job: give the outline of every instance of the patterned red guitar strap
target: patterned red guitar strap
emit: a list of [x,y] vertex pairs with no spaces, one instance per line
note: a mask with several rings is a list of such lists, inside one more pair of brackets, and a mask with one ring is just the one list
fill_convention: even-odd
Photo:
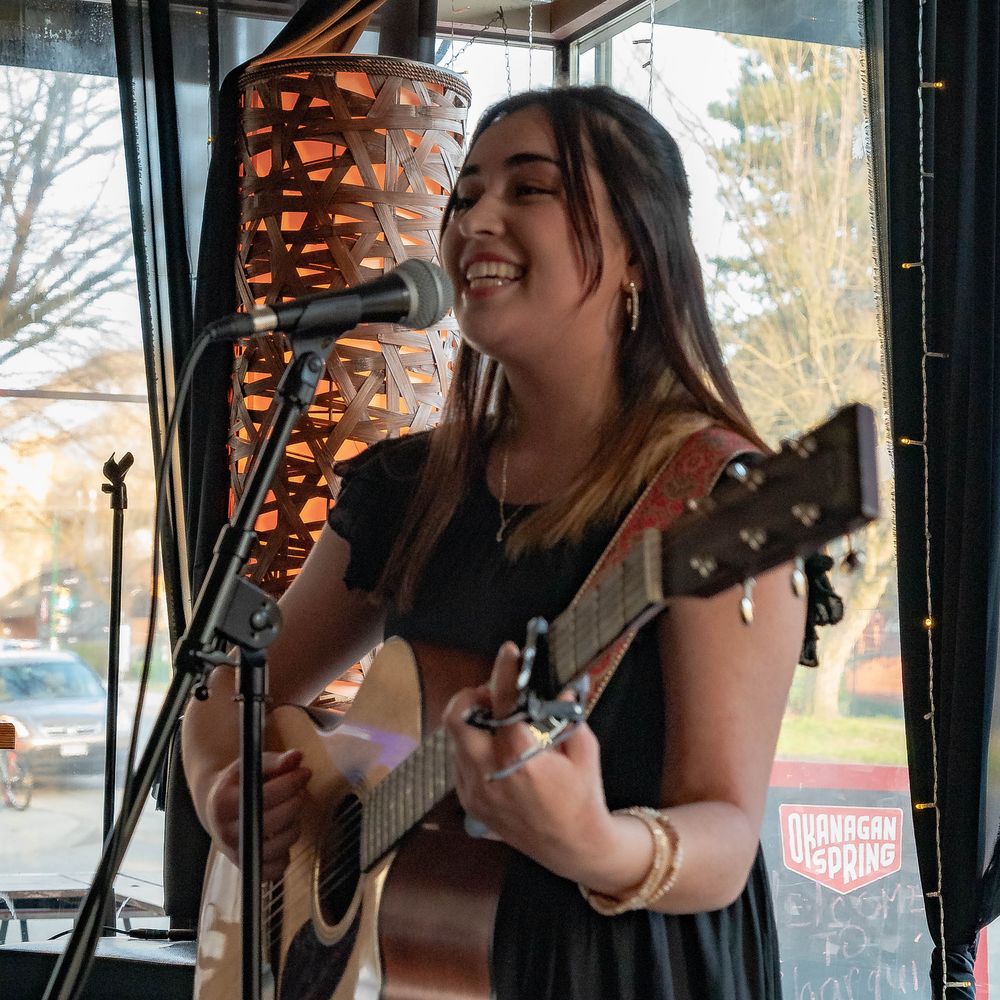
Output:
[[[754,444],[735,432],[713,425],[694,432],[684,439],[673,454],[666,460],[626,517],[572,601],[571,607],[599,580],[604,571],[622,560],[640,533],[650,528],[665,531],[684,510],[686,500],[708,496],[728,464],[740,455],[759,450]],[[588,715],[609,682],[637,633],[637,629],[630,629],[604,651],[589,671],[590,685],[587,706]]]

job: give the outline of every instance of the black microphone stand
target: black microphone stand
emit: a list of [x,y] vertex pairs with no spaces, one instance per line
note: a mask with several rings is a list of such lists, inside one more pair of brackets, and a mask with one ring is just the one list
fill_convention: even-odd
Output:
[[335,339],[346,331],[346,326],[321,338],[293,340],[293,359],[276,390],[276,404],[264,429],[265,441],[245,483],[243,493],[229,523],[220,532],[211,564],[192,611],[191,621],[176,646],[172,679],[133,778],[126,781],[125,796],[115,827],[106,840],[93,882],[82,902],[67,946],[55,964],[43,1000],[75,1000],[92,966],[107,898],[175,728],[192,693],[207,697],[206,679],[214,665],[232,662],[224,650],[233,642],[240,648],[241,750],[242,759],[240,860],[242,873],[242,999],[257,1000],[261,997],[262,961],[261,849],[262,845],[262,731],[267,683],[264,650],[277,635],[281,616],[274,601],[242,575],[256,537],[253,526],[281,461],[289,436],[302,411],[311,403]]
[[[125,475],[135,461],[132,452],[126,452],[122,459],[116,463],[114,452],[104,465],[103,472],[109,482],[102,484],[102,491],[110,495],[110,506],[113,513],[111,582],[109,623],[104,801],[103,806],[103,838],[106,840],[113,826],[116,789],[117,729],[119,690],[120,635],[124,522],[124,512],[128,505]],[[115,924],[114,899],[113,895],[108,899],[109,924]],[[114,931],[109,929],[105,933],[112,936]]]

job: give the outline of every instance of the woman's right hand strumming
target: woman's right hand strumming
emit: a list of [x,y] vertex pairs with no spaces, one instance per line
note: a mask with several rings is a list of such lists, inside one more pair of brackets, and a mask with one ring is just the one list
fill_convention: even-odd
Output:
[[[282,630],[267,651],[269,700],[271,704],[309,705],[325,686],[383,639],[383,611],[361,590],[350,590],[343,581],[350,559],[350,547],[344,539],[327,527],[316,542],[303,568],[281,600]],[[227,858],[238,863],[239,821],[239,713],[235,702],[238,686],[233,666],[217,666],[208,677],[208,699],[191,701],[186,710],[182,730],[182,759],[194,805],[201,823]],[[273,881],[287,866],[290,847],[299,836],[299,822],[309,770],[301,766],[302,752],[293,750],[282,753],[264,752],[264,878]]]
[[[311,775],[310,770],[302,765],[302,751],[295,749],[278,753],[265,751],[262,756],[264,780],[263,793],[263,830],[262,877],[266,882],[280,879],[288,865],[290,849],[301,834],[301,817],[304,804],[304,790]],[[240,815],[240,761],[234,761],[221,771],[209,790],[204,812],[206,826],[217,848],[235,864],[239,863]]]

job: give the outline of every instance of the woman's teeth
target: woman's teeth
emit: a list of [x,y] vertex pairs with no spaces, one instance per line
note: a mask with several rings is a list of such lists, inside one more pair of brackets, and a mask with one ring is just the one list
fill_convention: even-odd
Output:
[[499,287],[519,279],[523,273],[523,269],[514,265],[496,261],[482,261],[470,265],[465,274],[467,284],[472,290],[493,287]]
[[499,287],[511,283],[512,279],[508,279],[501,277],[483,277],[468,280],[468,285],[472,290],[490,287]]

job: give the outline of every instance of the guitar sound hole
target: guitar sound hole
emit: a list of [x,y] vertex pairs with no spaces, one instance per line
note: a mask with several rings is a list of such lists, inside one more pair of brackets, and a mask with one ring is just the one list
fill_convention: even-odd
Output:
[[359,800],[352,794],[341,801],[332,814],[321,836],[319,859],[317,894],[322,918],[331,926],[341,921],[347,912],[353,899],[360,876],[360,834],[362,810]]

